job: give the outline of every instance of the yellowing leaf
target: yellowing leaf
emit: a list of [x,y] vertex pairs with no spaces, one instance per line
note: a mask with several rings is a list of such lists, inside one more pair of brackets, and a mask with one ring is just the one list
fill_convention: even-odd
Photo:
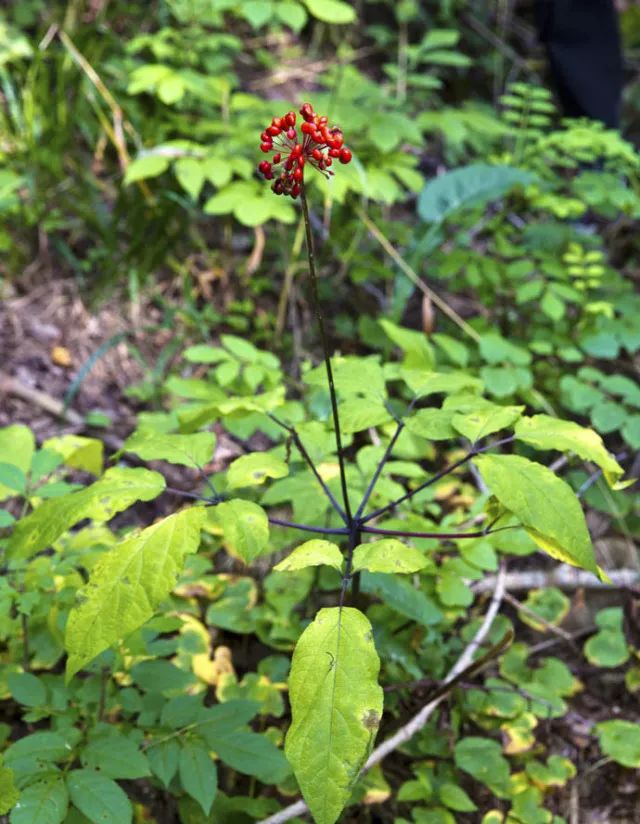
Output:
[[343,556],[338,546],[331,542],[319,539],[314,539],[306,542],[298,547],[286,558],[273,568],[277,571],[294,571],[311,566],[328,565],[340,572],[343,564]]
[[283,478],[289,473],[289,468],[285,462],[267,452],[255,452],[237,458],[229,467],[227,474],[227,483],[229,488],[253,486],[264,483],[267,478]]
[[360,545],[355,548],[352,567],[353,572],[365,569],[372,572],[387,573],[413,573],[427,566],[429,562],[418,550],[403,543],[396,539],[384,539]]
[[516,438],[540,450],[556,450],[565,452],[572,451],[582,459],[591,461],[601,468],[608,484],[615,489],[623,488],[632,482],[619,484],[624,470],[606,449],[601,438],[594,430],[579,425],[572,421],[566,421],[542,414],[523,418],[515,426]]
[[474,459],[486,485],[504,507],[518,517],[529,534],[542,549],[553,557],[598,574],[590,537],[580,504],[572,489],[549,469],[519,456],[511,455],[491,455],[483,454]]
[[58,437],[50,438],[43,443],[43,448],[57,453],[62,456],[65,464],[70,467],[86,471],[96,476],[101,474],[103,466],[103,456],[104,448],[101,440],[70,434]]
[[352,608],[329,608],[320,610],[313,622],[300,637],[293,656],[289,686],[292,711],[292,724],[286,738],[285,751],[316,824],[334,824],[348,800],[353,786],[373,746],[383,707],[383,693],[377,682],[380,662],[374,646],[371,625],[362,613]]
[[79,604],[71,610],[66,628],[65,645],[69,654],[66,671],[67,680],[100,653],[135,630],[152,617],[159,604],[165,599],[175,584],[184,563],[185,555],[197,551],[205,510],[201,507],[193,507],[166,518],[110,549],[93,568],[89,582],[79,593]]
[[170,463],[195,468],[203,468],[212,458],[217,437],[213,433],[205,432],[190,434],[157,434],[149,432],[136,432],[127,439],[122,447],[122,451],[134,453],[144,460],[163,460]]
[[27,558],[48,547],[65,531],[80,521],[86,518],[103,523],[138,500],[148,501],[158,496],[165,486],[164,478],[159,474],[143,468],[126,468],[114,467],[106,471],[102,478],[84,489],[44,502],[33,512],[18,522],[8,542],[8,552],[12,558]]

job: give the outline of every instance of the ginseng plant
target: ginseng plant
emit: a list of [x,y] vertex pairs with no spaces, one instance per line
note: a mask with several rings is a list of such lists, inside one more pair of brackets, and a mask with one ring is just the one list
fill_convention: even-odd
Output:
[[[261,151],[272,156],[257,167],[277,195],[300,201],[305,229],[311,299],[324,358],[340,483],[340,496],[334,495],[311,458],[296,429],[272,414],[310,469],[340,524],[332,527],[297,524],[271,516],[270,523],[316,534],[320,537],[301,544],[275,570],[287,571],[322,565],[333,567],[343,576],[337,605],[321,609],[299,638],[293,656],[289,685],[292,719],[284,748],[306,803],[317,824],[332,824],[337,820],[371,754],[383,710],[383,692],[377,681],[380,665],[370,621],[360,609],[359,578],[362,571],[387,575],[419,573],[434,563],[424,553],[400,540],[434,538],[442,542],[484,538],[502,530],[524,528],[536,544],[554,557],[598,573],[582,510],[571,488],[546,467],[518,455],[488,455],[489,451],[520,441],[535,449],[569,451],[598,464],[612,483],[623,473],[595,432],[542,414],[525,418],[523,406],[500,406],[481,397],[476,382],[471,391],[458,392],[438,373],[410,364],[395,371],[394,378],[403,380],[413,395],[402,418],[396,415],[386,397],[376,398],[385,389],[356,388],[349,400],[362,406],[363,415],[372,403],[387,409],[386,446],[356,506],[349,484],[340,415],[341,393],[349,392],[348,380],[357,378],[353,370],[342,370],[343,383],[334,378],[342,360],[332,358],[318,287],[318,277],[305,177],[310,168],[327,177],[333,176],[333,163],[347,164],[353,159],[340,128],[330,126],[327,117],[317,115],[309,102],[300,108],[301,124],[293,110],[273,120],[261,135]],[[399,506],[473,460],[483,488],[490,491],[482,528],[429,532],[385,528],[374,523],[391,515]],[[421,433],[438,430],[437,439],[463,437],[468,445],[462,456],[414,487],[370,512],[366,509],[408,421]],[[421,398],[437,392],[450,393],[441,409],[419,409]],[[283,822],[305,808],[301,802],[267,820]],[[510,429],[513,433],[488,442],[488,436]],[[492,652],[497,655],[511,639],[505,637]]]

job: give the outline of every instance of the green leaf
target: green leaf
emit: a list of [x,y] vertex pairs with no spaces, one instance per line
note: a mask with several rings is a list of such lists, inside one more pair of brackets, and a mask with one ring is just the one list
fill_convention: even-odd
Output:
[[355,9],[348,3],[337,0],[304,0],[305,3],[311,15],[324,22],[332,24],[348,24],[354,22],[357,18]]
[[9,766],[21,759],[34,758],[41,762],[48,763],[59,761],[69,757],[71,750],[62,734],[44,731],[25,736],[14,743],[5,751],[4,756],[5,763]]
[[452,427],[473,443],[493,433],[511,426],[521,415],[524,410],[524,406],[500,406],[495,403],[472,412],[455,414],[451,420]]
[[634,769],[640,768],[640,724],[624,720],[610,720],[597,724],[595,727],[603,753],[621,765]]
[[156,177],[165,172],[169,166],[169,159],[159,155],[145,155],[132,161],[127,168],[124,177],[124,185],[128,185],[139,180]]
[[18,522],[8,542],[8,552],[14,558],[28,558],[46,548],[68,529],[86,518],[100,522],[106,521],[138,500],[149,501],[158,496],[164,488],[165,482],[161,475],[143,468],[126,468],[114,467],[106,471],[104,476],[87,488],[43,503],[32,513]]
[[261,507],[253,502],[236,499],[232,499],[218,504],[209,511],[209,522],[221,530],[224,537],[224,545],[230,552],[234,553],[247,563],[251,563],[267,547],[269,540],[269,527],[267,515]]
[[429,563],[417,549],[407,545],[396,539],[390,538],[359,545],[355,548],[353,556],[352,571],[367,570],[376,573],[413,573],[425,568]]
[[274,9],[271,0],[244,0],[240,7],[242,15],[251,25],[255,30],[269,22],[274,14]]
[[277,2],[275,6],[277,16],[283,23],[291,28],[294,32],[299,33],[304,26],[307,20],[307,13],[304,7],[297,3],[284,0],[281,2]]
[[206,816],[209,813],[217,792],[217,770],[206,747],[196,742],[187,742],[181,749],[179,759],[179,773],[181,782],[184,789],[201,807]]
[[121,733],[114,730],[108,734],[92,739],[81,755],[82,766],[96,770],[112,779],[137,779],[150,775],[149,765],[145,756],[134,742]]
[[293,656],[289,687],[293,721],[286,738],[285,751],[304,797],[317,824],[334,824],[348,800],[351,790],[372,748],[383,708],[383,693],[377,682],[380,662],[374,646],[371,625],[363,614],[352,608],[329,608],[321,610],[300,637]]
[[406,428],[413,434],[432,440],[448,440],[456,437],[456,431],[451,424],[451,420],[454,414],[453,410],[441,409],[422,409],[406,420]]
[[71,610],[66,627],[65,645],[69,655],[66,671],[67,680],[100,653],[135,630],[152,617],[159,604],[165,599],[175,584],[184,563],[185,556],[196,551],[200,540],[200,531],[205,513],[202,507],[193,507],[166,518],[118,544],[102,557],[92,570],[89,582],[79,593],[80,604]]
[[180,668],[173,663],[165,659],[149,659],[135,664],[131,670],[131,676],[135,683],[145,691],[167,695],[183,692],[196,685],[197,680],[193,673]]
[[584,654],[588,661],[594,665],[609,668],[615,668],[625,663],[631,656],[624,632],[623,625],[623,612],[621,608],[613,607],[601,610],[596,614],[595,622],[601,630],[587,640],[584,646]]
[[502,197],[516,185],[527,185],[535,179],[534,175],[514,167],[478,163],[452,170],[428,182],[418,199],[418,214],[424,221],[438,223],[442,222],[459,209],[479,206]]
[[97,476],[101,475],[103,468],[103,459],[104,447],[101,440],[70,434],[59,437],[50,438],[43,443],[42,448],[49,450],[62,456],[65,465],[85,471]]
[[227,471],[227,484],[230,489],[241,487],[253,486],[264,483],[267,478],[279,479],[289,474],[289,468],[283,460],[267,452],[254,452],[237,458],[229,467]]
[[491,739],[476,737],[466,737],[459,740],[455,745],[454,758],[456,766],[487,786],[495,792],[504,793],[508,785],[509,779],[509,764],[503,756],[500,745]]
[[343,556],[338,546],[328,541],[319,539],[314,539],[306,542],[298,547],[286,558],[273,568],[277,571],[294,571],[311,566],[328,565],[341,572],[343,563]]
[[7,677],[7,685],[14,700],[26,706],[33,707],[43,706],[46,701],[46,688],[41,680],[33,674],[26,672],[20,673],[10,673]]
[[442,619],[442,613],[431,598],[414,586],[406,579],[382,573],[371,573],[366,571],[362,573],[361,586],[363,591],[377,595],[393,610],[422,625],[428,627],[439,623]]
[[446,606],[457,607],[467,607],[473,602],[474,594],[457,573],[445,571],[438,579],[435,587],[441,602]]
[[598,574],[590,537],[582,509],[572,489],[549,469],[519,456],[480,455],[474,459],[487,486],[505,508],[517,516],[538,546],[553,557]]
[[340,403],[338,408],[341,430],[346,434],[358,432],[373,427],[379,426],[392,421],[392,417],[382,401],[367,398],[351,397]]
[[27,486],[27,479],[25,473],[18,467],[9,463],[0,463],[0,486],[5,489],[9,490],[10,496],[21,495],[25,493]]
[[211,461],[216,443],[216,437],[214,433],[204,432],[192,434],[155,434],[148,432],[136,432],[127,439],[120,450],[133,453],[144,460],[163,460],[170,463],[195,468],[202,468]]
[[608,400],[600,403],[591,410],[591,421],[596,429],[605,434],[612,432],[620,428],[626,422],[627,414],[625,408],[621,405]]
[[[9,463],[21,470],[25,475],[28,473],[35,450],[35,442],[34,435],[28,427],[21,424],[14,424],[0,429],[0,455],[3,463]],[[0,501],[13,496],[13,490],[0,483]]]
[[99,824],[131,824],[132,818],[132,807],[124,792],[115,781],[92,770],[81,769],[71,771],[67,778],[67,785],[72,803],[92,822],[99,822]]
[[216,752],[223,762],[235,770],[247,775],[255,776],[262,782],[266,784],[273,784],[282,782],[290,775],[291,769],[282,751],[271,741],[266,736],[250,731],[237,729],[224,736],[220,734],[211,737]]
[[443,783],[438,790],[438,794],[441,802],[450,809],[460,812],[469,812],[474,811],[478,808],[468,795],[460,786],[450,783]]
[[[571,602],[562,591],[554,587],[545,587],[547,588],[530,591],[527,598],[523,603],[523,607],[527,608],[531,612],[521,611],[517,614],[521,621],[539,632],[547,632],[549,625],[556,626],[563,621],[569,611]],[[542,620],[538,620],[536,616],[540,616]]]
[[584,460],[591,461],[601,468],[609,485],[617,489],[617,483],[624,474],[624,470],[606,449],[600,436],[591,429],[579,425],[572,421],[566,421],[542,414],[523,418],[515,426],[516,438],[540,450],[571,451]]
[[13,771],[8,768],[0,766],[0,815],[6,815],[16,804],[21,794],[15,784],[14,775]]
[[193,200],[197,200],[206,179],[205,171],[202,160],[194,157],[184,157],[178,159],[174,166],[174,170],[179,183],[182,187],[190,196]]
[[180,747],[178,743],[175,739],[169,739],[152,745],[147,752],[147,757],[153,774],[157,776],[166,789],[168,788],[173,778],[177,773],[180,753]]
[[31,784],[20,793],[20,797],[10,816],[11,824],[61,824],[65,819],[68,807],[69,797],[62,774],[46,775],[46,777]]

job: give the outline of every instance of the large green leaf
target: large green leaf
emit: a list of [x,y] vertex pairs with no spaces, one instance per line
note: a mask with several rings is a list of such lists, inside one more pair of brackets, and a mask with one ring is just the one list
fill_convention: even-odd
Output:
[[55,499],[46,500],[32,513],[17,523],[8,543],[8,553],[15,558],[27,558],[48,547],[65,531],[80,521],[88,518],[95,521],[106,521],[138,500],[148,501],[158,496],[165,486],[164,478],[159,474],[143,468],[125,468],[115,467],[108,470],[101,479],[86,488]]
[[287,735],[285,751],[316,824],[334,824],[343,809],[374,742],[383,707],[383,693],[377,682],[380,662],[374,646],[371,625],[362,613],[352,608],[327,608],[320,611],[313,622],[300,637],[293,656],[289,685],[292,714],[292,724]]
[[430,222],[442,222],[459,209],[483,205],[493,200],[500,198],[516,185],[527,185],[535,179],[534,175],[523,170],[505,165],[492,165],[476,163],[450,171],[428,182],[418,198],[418,213],[423,220]]
[[[26,475],[29,470],[35,449],[35,442],[34,435],[28,427],[21,424],[14,424],[0,429],[0,462],[10,464],[17,467]],[[15,494],[12,489],[0,483],[0,501]]]
[[640,769],[640,724],[620,719],[615,719],[602,722],[596,725],[596,730],[602,751],[619,764],[632,769]]
[[162,460],[174,464],[195,468],[203,468],[212,458],[217,437],[213,433],[205,432],[190,434],[155,434],[148,432],[136,432],[126,440],[122,447],[122,451],[134,453],[144,460]]
[[132,808],[129,800],[124,792],[115,781],[92,770],[84,769],[70,771],[67,778],[67,784],[71,801],[91,822],[99,822],[99,824],[130,824],[132,820]]
[[236,771],[249,775],[255,776],[264,783],[269,784],[279,783],[290,775],[290,767],[282,751],[267,737],[248,730],[240,730],[236,729],[223,735],[220,729],[217,734],[214,732],[210,739],[214,739],[213,746],[220,759]]
[[460,411],[452,416],[451,423],[453,428],[473,443],[493,433],[511,426],[521,415],[524,410],[523,406],[503,406],[489,403],[483,408],[464,413]]
[[264,510],[257,504],[239,499],[232,499],[221,503],[210,509],[208,517],[209,523],[223,533],[225,546],[229,551],[238,555],[248,564],[252,561],[268,546],[269,536],[268,518]]
[[120,543],[105,554],[93,569],[89,582],[79,593],[79,604],[71,610],[67,624],[65,643],[69,656],[66,669],[68,679],[97,655],[139,627],[152,617],[159,604],[165,599],[175,584],[183,565],[185,556],[197,550],[205,511],[200,507],[194,507],[168,517]]
[[356,21],[356,12],[352,5],[342,0],[304,0],[305,3],[311,15],[324,22],[332,24],[347,24]]
[[312,539],[299,546],[286,558],[273,568],[277,571],[294,571],[311,566],[328,565],[340,572],[343,564],[343,556],[337,545],[328,541],[320,539]]
[[61,824],[65,819],[67,813],[69,797],[64,781],[64,776],[60,773],[47,775],[30,785],[20,793],[20,797],[10,816],[11,824]]
[[383,539],[357,546],[354,551],[352,568],[353,572],[366,569],[372,572],[385,573],[412,573],[420,570],[427,566],[429,562],[418,550],[405,544],[398,540],[392,539]]
[[515,427],[516,438],[540,450],[572,451],[582,459],[591,461],[601,468],[608,483],[615,488],[625,471],[606,449],[601,438],[595,431],[572,422],[541,414],[522,418]]
[[485,483],[501,504],[517,516],[538,546],[553,557],[598,574],[590,537],[580,504],[572,489],[549,469],[519,456],[509,455],[485,455],[474,458]]
[[187,741],[181,749],[179,759],[179,772],[182,785],[185,791],[198,802],[207,817],[217,793],[217,769],[206,747],[197,741]]

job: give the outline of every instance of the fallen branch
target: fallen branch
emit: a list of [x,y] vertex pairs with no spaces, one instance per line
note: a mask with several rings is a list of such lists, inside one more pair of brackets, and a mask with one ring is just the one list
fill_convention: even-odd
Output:
[[[487,636],[501,605],[505,589],[505,581],[507,576],[503,565],[494,579],[494,590],[489,607],[477,632],[445,679],[443,687],[452,684],[462,672],[470,666],[476,652]],[[431,716],[450,691],[443,689],[431,700],[404,726],[374,750],[363,768],[363,774],[405,743],[424,727]],[[281,824],[307,812],[308,808],[304,801],[298,801],[266,819],[262,820],[259,824]]]
[[[640,582],[640,571],[632,569],[623,569],[606,571],[612,583],[608,584],[600,580],[592,573],[563,564],[549,571],[528,571],[512,572],[506,575],[505,586],[506,591],[518,591],[534,589],[541,589],[553,586],[568,590],[580,588],[591,589],[599,589],[611,587],[638,589]],[[492,575],[484,578],[471,586],[475,593],[483,593],[492,591],[496,585],[498,576]]]
[[12,395],[39,407],[53,416],[61,419],[74,426],[83,426],[84,418],[72,409],[65,409],[64,403],[44,392],[27,386],[21,383],[14,378],[0,373],[0,394]]

